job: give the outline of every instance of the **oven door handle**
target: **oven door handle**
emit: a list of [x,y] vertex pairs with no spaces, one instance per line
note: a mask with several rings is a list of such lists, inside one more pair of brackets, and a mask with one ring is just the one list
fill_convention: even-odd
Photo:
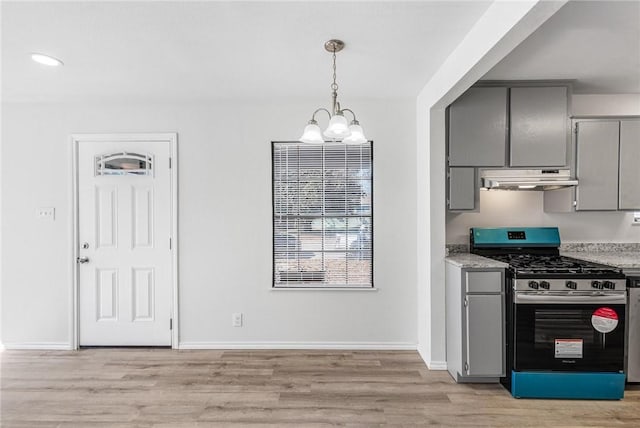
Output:
[[521,304],[626,304],[626,294],[609,294],[587,295],[561,295],[539,294],[533,294],[515,293],[514,300],[516,304],[520,303]]

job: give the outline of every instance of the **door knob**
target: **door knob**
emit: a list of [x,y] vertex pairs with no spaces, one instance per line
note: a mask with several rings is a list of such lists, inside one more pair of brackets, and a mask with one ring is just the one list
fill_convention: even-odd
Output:
[[77,263],[84,264],[89,262],[89,258],[87,257],[77,257]]

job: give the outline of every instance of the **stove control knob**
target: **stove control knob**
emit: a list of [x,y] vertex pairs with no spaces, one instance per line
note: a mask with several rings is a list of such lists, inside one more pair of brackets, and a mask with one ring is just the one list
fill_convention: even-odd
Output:
[[577,288],[577,283],[574,281],[566,281],[566,282],[565,286],[570,289],[576,290]]
[[536,281],[529,281],[528,286],[533,289],[538,289],[539,287],[539,283]]
[[540,288],[548,290],[550,289],[550,283],[547,281],[541,281],[540,284]]
[[603,289],[603,285],[602,282],[598,281],[592,281],[591,283],[591,287],[594,288],[599,289]]
[[608,289],[614,290],[615,288],[615,283],[611,281],[604,281],[603,284],[603,288]]

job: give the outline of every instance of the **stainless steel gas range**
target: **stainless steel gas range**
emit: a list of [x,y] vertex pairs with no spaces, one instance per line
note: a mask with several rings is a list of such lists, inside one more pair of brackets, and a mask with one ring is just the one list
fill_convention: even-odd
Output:
[[559,255],[560,238],[558,228],[472,228],[470,232],[471,252],[509,263],[506,284],[507,332],[506,339],[507,361],[507,376],[501,380],[514,397],[555,398],[619,399],[623,397],[625,380],[624,360],[626,290],[625,276],[620,269]]

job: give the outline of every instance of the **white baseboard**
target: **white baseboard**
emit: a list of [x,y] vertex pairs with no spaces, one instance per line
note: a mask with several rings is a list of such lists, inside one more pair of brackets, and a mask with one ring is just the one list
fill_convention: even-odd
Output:
[[426,363],[429,370],[447,370],[447,365],[446,361],[432,361]]
[[238,349],[255,350],[262,349],[267,350],[271,349],[276,350],[284,349],[307,350],[368,350],[372,351],[381,350],[416,350],[416,343],[392,342],[180,342],[177,349]]
[[5,350],[74,350],[71,344],[63,342],[32,342],[20,343],[16,342],[12,343],[10,342],[8,343],[4,343],[3,346]]
[[425,353],[423,348],[418,347],[418,350],[419,354],[423,361],[427,366],[429,370],[447,370],[447,365],[446,361],[430,361],[427,357],[426,353]]

